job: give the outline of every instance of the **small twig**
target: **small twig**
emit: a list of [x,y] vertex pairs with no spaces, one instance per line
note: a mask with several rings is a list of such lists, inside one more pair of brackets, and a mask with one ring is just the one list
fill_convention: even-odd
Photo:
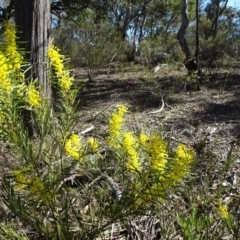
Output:
[[117,51],[110,60],[109,63],[112,63],[117,54]]
[[161,112],[164,108],[165,104],[162,96],[161,102],[162,100],[162,105],[160,109],[155,111],[150,112],[147,114],[155,114]]
[[75,178],[80,177],[82,176],[79,174],[74,174],[69,177],[64,178],[60,183],[56,190],[57,193],[61,188],[67,181],[71,181],[72,185],[73,183],[75,179]]
[[[114,196],[115,199],[119,201],[120,200],[122,196],[122,192],[119,187],[114,181],[111,177],[106,174],[102,174],[96,178],[90,183],[88,185],[89,189],[90,188],[97,182],[101,179],[104,178],[106,179],[113,192]],[[83,175],[77,174],[73,174],[72,176],[64,178],[60,183],[56,190],[57,193],[61,188],[67,181],[71,181],[72,184],[77,177],[81,177]]]
[[103,177],[101,176],[100,176],[96,178],[90,183],[88,185],[89,189],[91,187]]
[[89,132],[93,130],[94,128],[93,124],[92,126],[80,132],[81,135],[84,135]]
[[117,51],[110,60],[108,64],[108,74],[107,72],[108,79],[109,77],[110,72],[111,64],[116,56],[117,55]]
[[109,239],[113,239],[114,231],[114,226],[115,224],[113,222],[112,227],[111,234],[111,238]]
[[169,105],[166,103],[165,104],[165,105],[173,110],[174,108]]

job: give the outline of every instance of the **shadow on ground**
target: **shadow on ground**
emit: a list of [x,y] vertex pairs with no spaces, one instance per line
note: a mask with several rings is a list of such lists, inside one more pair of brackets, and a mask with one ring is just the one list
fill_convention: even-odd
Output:
[[173,93],[180,92],[184,89],[184,84],[178,81],[173,76],[170,76],[159,79],[159,78],[149,80],[141,77],[131,77],[123,79],[108,79],[107,77],[104,79],[97,79],[91,82],[87,82],[83,83],[83,86],[80,91],[78,98],[81,102],[81,106],[87,106],[91,107],[91,105],[106,101],[127,101],[134,108],[142,111],[146,110],[150,108],[158,108],[162,103],[162,97],[169,95],[169,93]]
[[[127,102],[131,107],[131,111],[145,112],[151,109],[159,109],[162,104],[162,99],[171,106],[173,110],[177,109],[181,109],[182,115],[175,114],[173,122],[178,123],[177,119],[185,118],[179,122],[184,122],[183,130],[189,123],[189,127],[194,127],[195,123],[201,122],[205,124],[225,124],[223,134],[230,134],[231,136],[240,137],[240,73],[225,71],[214,73],[202,82],[200,91],[195,91],[191,86],[191,81],[186,81],[187,77],[182,75],[180,76],[166,76],[160,77],[156,76],[150,79],[144,78],[141,74],[135,75],[131,72],[127,77],[113,76],[102,75],[91,82],[85,82],[78,97],[82,106],[91,110],[91,107],[98,107],[101,112],[101,107],[104,103]],[[171,109],[164,109],[163,117],[168,115]]]

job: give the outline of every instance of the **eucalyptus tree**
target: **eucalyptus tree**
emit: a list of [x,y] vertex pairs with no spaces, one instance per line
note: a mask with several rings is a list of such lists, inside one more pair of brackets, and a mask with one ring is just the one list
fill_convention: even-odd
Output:
[[[225,60],[231,58],[231,60],[228,60],[229,63],[235,58],[239,56],[240,43],[239,39],[240,39],[240,9],[235,9],[231,7],[226,7],[219,17],[218,22],[218,28],[216,33],[211,31],[212,27],[212,22],[210,18],[209,20],[209,15],[204,11],[202,11],[201,16],[201,21],[199,35],[200,33],[201,47],[201,54],[203,59],[208,65],[212,66],[216,65],[216,60]],[[210,32],[212,33],[209,35]]]
[[[146,42],[146,39],[150,43],[153,53],[156,54],[159,52],[173,53],[176,45],[176,39],[174,35],[179,25],[180,19],[180,6],[178,2],[174,1],[153,1],[147,5],[147,11],[146,18],[144,24],[139,24],[140,26],[137,32],[138,36],[138,42],[140,45],[143,40]],[[140,20],[143,19],[140,15]]]
[[32,64],[32,76],[34,79],[38,79],[42,91],[42,95],[46,98],[50,100],[51,98],[51,89],[50,84],[47,79],[47,70],[48,66],[45,59],[49,42],[50,36],[50,4],[49,0],[15,0],[14,4],[15,10],[15,22],[17,27],[19,40],[22,42],[21,46],[27,51],[26,58],[29,59]]
[[212,0],[206,5],[205,10],[207,17],[211,22],[211,26],[209,30],[209,32],[207,38],[211,37],[216,37],[217,33],[218,33],[219,23],[219,19],[226,9],[227,8],[228,0]]
[[[190,2],[187,0],[181,0],[181,17],[182,23],[181,21],[181,26],[178,31],[177,36],[177,38],[184,54],[185,56],[185,64],[186,68],[190,71],[193,71],[198,70],[198,67],[196,62],[192,54],[188,43],[186,37],[186,33],[189,25],[188,10],[188,6]],[[198,9],[198,6],[197,7]],[[198,19],[197,20],[198,22]]]

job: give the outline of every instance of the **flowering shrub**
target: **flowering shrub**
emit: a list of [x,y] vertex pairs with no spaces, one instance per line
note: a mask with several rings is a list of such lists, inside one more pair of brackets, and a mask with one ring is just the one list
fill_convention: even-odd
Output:
[[[194,152],[186,146],[179,145],[172,157],[165,141],[156,132],[149,135],[142,133],[138,136],[125,128],[124,123],[125,116],[129,110],[123,105],[119,105],[114,113],[109,117],[109,136],[102,144],[107,145],[111,150],[114,158],[120,158],[120,170],[125,177],[125,182],[130,176],[132,184],[127,184],[123,194],[112,178],[111,173],[101,172],[101,159],[105,158],[101,153],[99,140],[93,137],[84,138],[74,132],[75,120],[75,109],[74,104],[77,92],[72,90],[73,78],[65,67],[64,62],[65,57],[59,53],[59,49],[51,45],[48,51],[48,55],[54,76],[54,80],[62,97],[61,111],[57,114],[57,118],[52,115],[52,107],[47,105],[45,100],[41,96],[35,80],[26,85],[22,67],[23,58],[18,52],[14,26],[10,23],[5,23],[5,40],[3,49],[0,53],[0,113],[1,137],[10,148],[8,153],[12,158],[11,171],[13,179],[4,178],[3,189],[3,198],[9,208],[25,222],[38,231],[42,232],[51,238],[55,238],[57,234],[70,234],[70,228],[81,226],[82,230],[77,234],[83,238],[85,233],[89,237],[99,223],[99,217],[107,219],[109,215],[99,206],[100,216],[91,219],[93,226],[91,231],[85,223],[78,223],[79,213],[84,219],[87,214],[83,203],[89,200],[89,194],[99,201],[104,197],[110,203],[105,193],[96,186],[93,192],[86,182],[78,183],[79,192],[67,187],[68,179],[72,176],[90,178],[105,178],[114,191],[118,192],[118,205],[125,209],[118,217],[123,218],[130,210],[143,208],[159,199],[163,200],[165,195],[169,189],[179,183],[183,177],[187,174],[189,166],[193,160]],[[31,139],[23,128],[21,113],[21,109],[28,109],[33,113],[31,122],[36,128],[36,139]],[[77,195],[81,205],[73,204],[73,200]],[[119,211],[117,206],[112,205],[112,211]],[[64,214],[56,215],[59,207]],[[46,208],[49,213],[46,217]],[[78,215],[75,210],[79,209]],[[130,196],[134,196],[130,201]]]
[[[24,224],[28,224],[32,229],[48,239],[94,239],[103,234],[115,221],[121,221],[145,211],[156,208],[159,203],[165,203],[169,192],[178,186],[184,177],[188,175],[190,166],[194,159],[194,151],[186,145],[180,144],[173,150],[169,148],[168,143],[159,133],[153,132],[148,134],[143,131],[138,135],[131,131],[124,125],[128,109],[125,105],[119,105],[109,118],[108,137],[101,139],[94,137],[86,137],[76,133],[76,114],[75,101],[78,92],[72,89],[74,79],[66,68],[64,62],[65,58],[55,46],[51,45],[48,51],[48,56],[53,73],[51,79],[58,88],[59,93],[62,97],[60,111],[54,113],[52,106],[47,105],[47,100],[42,97],[37,81],[26,81],[22,62],[23,58],[18,51],[16,42],[15,29],[11,23],[5,23],[5,40],[0,52],[0,132],[1,142],[5,149],[11,162],[8,166],[11,177],[3,177],[2,190],[2,196],[6,205]],[[30,138],[23,126],[22,109],[30,111],[35,133],[34,138]],[[225,205],[219,205],[219,212],[222,219],[228,219],[228,212]],[[105,149],[109,150],[110,154],[105,154]],[[114,195],[109,194],[110,188]],[[0,238],[2,230],[0,225]]]
[[[157,199],[163,199],[168,190],[180,182],[182,178],[188,174],[189,166],[194,161],[194,151],[184,145],[180,144],[172,155],[168,149],[167,142],[163,140],[161,136],[155,133],[149,135],[142,133],[138,136],[134,136],[132,132],[127,131],[125,132],[123,128],[124,115],[127,111],[126,106],[119,105],[117,111],[111,115],[109,123],[110,134],[109,139],[109,144],[117,154],[123,154],[122,158],[126,163],[126,168],[129,172],[136,173],[134,179],[136,186],[136,195],[141,198],[137,200],[138,204],[151,203]],[[141,188],[141,196],[137,195]],[[152,180],[153,173],[156,177]],[[140,181],[144,178],[144,182]]]

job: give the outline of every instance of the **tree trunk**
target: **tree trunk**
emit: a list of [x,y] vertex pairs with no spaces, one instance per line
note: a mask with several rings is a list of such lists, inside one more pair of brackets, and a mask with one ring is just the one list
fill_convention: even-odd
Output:
[[50,35],[50,0],[15,0],[15,19],[18,32],[19,41],[25,41],[21,46],[28,52],[25,57],[32,64],[32,68],[31,77],[38,80],[41,90],[42,97],[47,98],[50,105],[51,101],[51,87],[49,82],[47,79],[48,72],[47,74],[48,64],[46,58]]
[[[52,103],[51,98],[51,87],[50,83],[47,78],[48,62],[46,58],[47,54],[47,50],[49,42],[50,32],[50,0],[14,0],[15,8],[15,19],[19,41],[24,43],[19,45],[27,52],[25,56],[25,60],[29,61],[32,65],[31,73],[27,77],[26,79],[37,79],[41,90],[41,95],[43,99],[46,99],[49,105]],[[31,120],[33,114],[30,110],[24,109],[20,111],[23,120],[23,124],[29,136],[32,137],[35,129]]]
[[212,4],[215,4],[216,6],[215,16],[214,16],[211,27],[209,33],[207,37],[207,39],[212,36],[214,39],[217,35],[219,22],[219,18],[223,12],[226,8],[228,3],[228,0],[225,2],[224,6],[220,7],[221,2],[220,0],[216,0],[216,2]]
[[126,14],[123,25],[122,32],[122,37],[124,41],[126,40],[127,32],[128,28],[131,15],[131,0],[127,0]]
[[196,6],[195,4],[196,8],[196,32],[195,36],[196,40],[196,49],[195,53],[196,63],[196,68],[199,69],[199,0],[196,0]]
[[195,62],[191,55],[190,49],[188,45],[187,41],[185,37],[185,34],[189,24],[189,21],[187,13],[187,0],[181,0],[181,13],[182,23],[177,35],[178,40],[183,52],[184,53],[186,58],[185,60],[185,64],[186,68],[190,71],[194,71],[197,70],[197,67]]

